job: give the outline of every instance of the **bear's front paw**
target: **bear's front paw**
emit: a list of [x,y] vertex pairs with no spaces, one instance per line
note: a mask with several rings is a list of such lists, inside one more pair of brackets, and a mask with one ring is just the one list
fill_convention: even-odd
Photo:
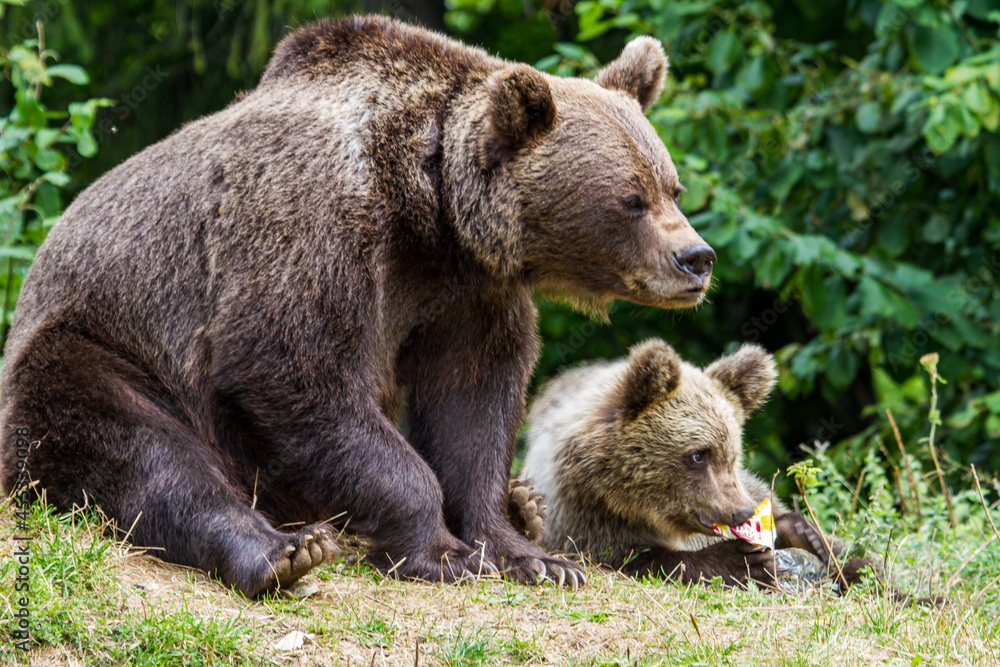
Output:
[[504,577],[521,583],[540,584],[546,581],[550,581],[559,586],[565,586],[573,590],[577,590],[586,585],[587,580],[582,566],[574,562],[549,556],[540,557],[528,556],[517,556],[499,559]]
[[505,578],[521,583],[540,584],[546,581],[551,581],[560,586],[566,586],[575,590],[585,585],[587,580],[582,565],[563,559],[554,557],[529,542],[521,535],[512,531],[508,534],[504,534],[490,538],[477,538],[472,541],[481,546],[485,555],[489,560],[497,565]]

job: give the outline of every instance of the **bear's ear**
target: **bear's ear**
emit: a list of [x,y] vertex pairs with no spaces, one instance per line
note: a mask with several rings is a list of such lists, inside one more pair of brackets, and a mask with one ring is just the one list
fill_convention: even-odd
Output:
[[634,420],[652,403],[666,398],[675,391],[679,383],[681,371],[681,363],[677,354],[669,345],[658,339],[653,339],[634,347],[630,352],[626,374],[622,381],[620,398],[622,409],[622,415],[626,421]]
[[604,88],[621,91],[637,99],[644,112],[648,110],[659,98],[664,86],[668,65],[668,60],[660,41],[648,36],[638,37],[627,44],[618,58],[607,65],[596,77],[596,82]]
[[556,118],[556,106],[548,83],[540,72],[526,65],[514,64],[490,75],[486,82],[488,98],[488,127],[483,139],[483,167],[488,168],[494,167],[512,152],[537,139],[554,125]]
[[705,369],[705,374],[717,381],[737,397],[746,414],[750,414],[764,403],[771,391],[777,378],[777,374],[774,359],[761,346],[748,344],[743,346],[733,354],[722,357]]

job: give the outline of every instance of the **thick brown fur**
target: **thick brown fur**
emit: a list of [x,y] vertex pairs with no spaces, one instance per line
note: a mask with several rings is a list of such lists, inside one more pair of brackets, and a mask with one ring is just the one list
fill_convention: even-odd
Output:
[[[589,554],[591,559],[636,575],[673,576],[687,583],[721,577],[728,586],[752,580],[774,584],[774,556],[739,540],[723,540],[713,534],[712,524],[736,525],[746,520],[761,501],[772,496],[767,484],[743,468],[742,428],[746,417],[766,400],[777,377],[773,359],[761,348],[750,344],[702,369],[683,362],[668,344],[654,339],[635,347],[626,361],[591,364],[559,376],[544,388],[529,414],[528,450],[522,475],[530,480],[547,509],[543,540],[551,549]],[[829,548],[839,555],[843,547],[825,536],[810,522],[774,500],[778,548],[794,547],[808,550],[830,564]],[[867,561],[856,559],[843,564],[843,584],[858,583]]]
[[[164,559],[217,572],[225,582],[250,595],[286,582],[334,553],[321,522],[332,517],[371,537],[370,561],[398,576],[450,581],[496,566],[518,582],[578,572],[580,566],[551,557],[519,535],[506,516],[508,474],[529,376],[537,354],[533,289],[578,294],[585,303],[621,298],[667,308],[700,304],[710,282],[712,254],[675,205],[679,176],[641,107],[661,91],[667,61],[655,47],[626,48],[624,61],[610,64],[607,84],[553,77],[393,20],[371,17],[314,22],[280,43],[260,84],[220,112],[190,124],[116,168],[81,194],[48,236],[23,287],[6,351],[0,402],[0,480],[9,491],[15,480],[14,429],[26,427],[33,442],[28,469],[58,508],[94,501],[141,545],[155,548]],[[293,535],[274,526],[309,523]]]

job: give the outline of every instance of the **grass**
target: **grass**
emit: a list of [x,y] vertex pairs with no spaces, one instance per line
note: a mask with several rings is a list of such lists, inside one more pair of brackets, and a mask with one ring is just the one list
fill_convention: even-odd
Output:
[[[1,587],[0,664],[67,665],[414,665],[460,666],[518,664],[593,665],[841,665],[996,664],[1000,633],[1000,602],[991,581],[1000,571],[967,565],[951,591],[952,604],[940,609],[897,605],[874,587],[861,587],[840,598],[825,589],[792,595],[632,580],[612,571],[588,568],[589,586],[581,591],[521,586],[493,579],[457,586],[406,582],[384,577],[356,560],[343,560],[309,575],[321,592],[302,601],[280,596],[250,602],[199,572],[166,564],[112,540],[100,515],[91,510],[60,516],[36,503],[28,522],[32,536],[31,605],[33,642],[28,656],[14,651],[11,635],[17,602],[9,586]],[[275,651],[276,642],[295,629],[312,637],[299,651]],[[969,553],[960,549],[951,561],[936,561],[930,579],[944,581]],[[928,567],[903,546],[896,572]],[[15,568],[8,540],[0,564],[3,582],[13,581]],[[5,507],[0,527],[4,537],[14,534],[13,516]],[[990,555],[987,547],[976,558]]]

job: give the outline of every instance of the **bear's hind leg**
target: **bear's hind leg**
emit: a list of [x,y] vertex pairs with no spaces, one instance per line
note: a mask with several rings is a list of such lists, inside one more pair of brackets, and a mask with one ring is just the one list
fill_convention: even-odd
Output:
[[[308,525],[293,533],[284,533],[273,528],[263,515],[253,510],[241,495],[210,472],[168,464],[159,470],[145,489],[137,489],[136,502],[127,516],[135,515],[137,519],[131,533],[131,541],[139,547],[151,547],[150,553],[168,561],[196,567],[217,576],[223,583],[251,597],[289,585],[315,567],[336,557],[338,552],[333,531],[325,524]],[[182,489],[171,483],[170,478],[184,480]]]
[[218,575],[223,582],[250,596],[291,582],[336,553],[332,532],[325,526],[311,525],[293,534],[280,533],[250,506],[249,492],[234,484],[228,463],[200,437],[195,428],[177,416],[162,388],[117,354],[78,335],[49,331],[39,332],[28,353],[8,363],[0,430],[4,485],[9,489],[13,480],[13,446],[19,432],[33,442],[27,460],[29,476],[45,489],[48,501],[63,512],[90,501],[97,504],[123,534],[128,530],[133,543],[166,561],[196,567]]

